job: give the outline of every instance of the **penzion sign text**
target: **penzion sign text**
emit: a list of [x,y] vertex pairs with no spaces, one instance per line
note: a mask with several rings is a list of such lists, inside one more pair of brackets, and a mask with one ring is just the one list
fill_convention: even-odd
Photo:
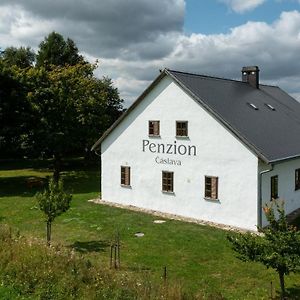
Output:
[[164,154],[177,155],[196,156],[197,154],[197,147],[194,145],[185,145],[183,144],[177,145],[177,142],[175,141],[172,143],[165,143],[167,144],[161,143],[157,143],[151,142],[148,140],[143,140],[142,147],[143,152],[147,152]]

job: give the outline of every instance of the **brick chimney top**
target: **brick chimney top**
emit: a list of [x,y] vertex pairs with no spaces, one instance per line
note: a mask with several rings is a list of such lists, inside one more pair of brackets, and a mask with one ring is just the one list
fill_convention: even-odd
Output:
[[248,83],[255,88],[259,88],[259,70],[258,66],[247,66],[242,68],[242,81]]

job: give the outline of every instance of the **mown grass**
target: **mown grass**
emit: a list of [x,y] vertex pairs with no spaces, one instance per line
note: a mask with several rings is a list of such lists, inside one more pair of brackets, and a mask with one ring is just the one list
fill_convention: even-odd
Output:
[[[167,220],[162,224],[153,224],[156,217],[149,215],[92,203],[86,200],[96,198],[99,194],[99,170],[96,164],[92,166],[83,166],[82,161],[71,161],[65,168],[63,174],[66,189],[73,193],[73,198],[71,209],[55,221],[53,227],[53,243],[62,245],[68,249],[74,249],[78,254],[94,263],[107,268],[109,264],[109,249],[116,232],[119,232],[121,239],[121,272],[126,272],[136,276],[147,274],[151,279],[158,283],[162,281],[163,268],[167,266],[167,277],[169,282],[180,282],[184,290],[200,295],[204,299],[269,299],[270,293],[270,281],[279,292],[277,274],[271,270],[266,270],[263,266],[252,263],[244,263],[236,259],[226,238],[227,232],[215,228],[171,220]],[[49,161],[28,161],[16,162],[12,161],[0,163],[0,222],[8,224],[17,232],[27,237],[45,238],[45,226],[41,212],[38,210],[34,196],[39,188],[28,188],[25,181],[32,176],[46,179],[51,173],[49,166]],[[286,285],[293,299],[300,298],[300,275],[292,275],[287,278]],[[138,238],[133,235],[137,232],[144,232],[144,237]],[[0,286],[0,296],[7,291]]]

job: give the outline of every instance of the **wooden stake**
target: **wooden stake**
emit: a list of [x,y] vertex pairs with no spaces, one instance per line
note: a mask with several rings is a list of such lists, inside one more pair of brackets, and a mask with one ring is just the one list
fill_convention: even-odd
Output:
[[167,268],[165,265],[163,272],[163,278],[166,283],[167,277]]

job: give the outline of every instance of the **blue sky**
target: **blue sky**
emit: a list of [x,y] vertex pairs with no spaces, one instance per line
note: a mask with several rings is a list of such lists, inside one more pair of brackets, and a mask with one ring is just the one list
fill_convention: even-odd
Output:
[[159,69],[167,68],[240,80],[242,66],[259,65],[261,82],[279,86],[300,101],[300,0],[100,0],[0,0],[0,49],[12,46],[29,46],[37,51],[39,43],[51,32],[55,31],[74,40],[80,51],[90,62],[100,61],[99,67],[96,71],[97,76],[108,76],[112,79],[127,107],[134,101],[159,73]]
[[268,0],[263,3],[252,10],[241,13],[238,13],[234,11],[227,5],[223,2],[218,0],[186,0],[186,7],[184,23],[184,29],[187,34],[194,33],[210,34],[227,33],[232,28],[243,24],[249,21],[271,23],[277,20],[282,11],[300,10],[300,3],[296,0]]

